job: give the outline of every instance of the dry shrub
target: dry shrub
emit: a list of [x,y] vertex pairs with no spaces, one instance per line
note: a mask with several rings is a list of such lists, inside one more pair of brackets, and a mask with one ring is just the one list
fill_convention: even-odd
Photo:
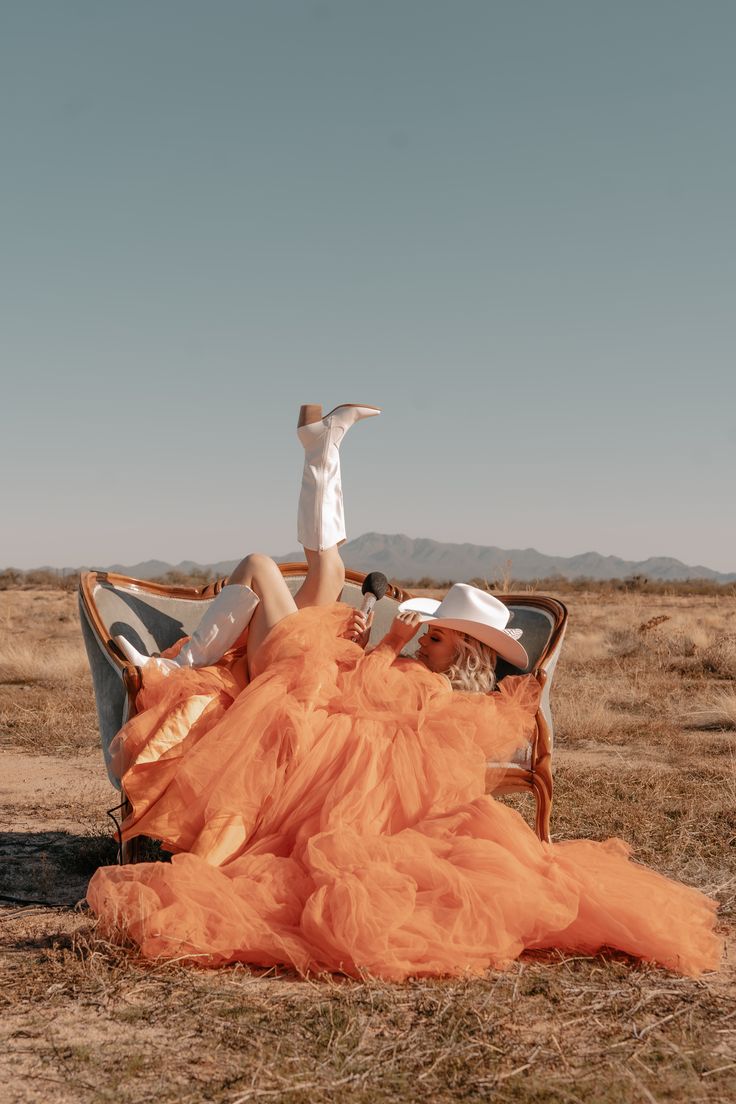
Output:
[[646,645],[642,638],[635,629],[627,627],[625,628],[612,628],[608,634],[608,651],[611,656],[617,658],[628,658],[640,652]]
[[702,651],[710,646],[713,641],[714,635],[720,636],[720,632],[718,626],[705,623],[691,623],[688,626],[688,634],[696,650]]
[[692,721],[691,727],[698,728],[705,730],[711,729],[722,730],[736,729],[736,691],[725,689],[719,689],[712,692],[708,697],[703,700],[702,707],[691,711],[685,716]]
[[218,578],[209,568],[204,567],[200,570],[184,571],[174,568],[167,572],[162,576],[156,578],[156,582],[165,585],[178,586],[201,587],[206,585]]
[[722,631],[722,620],[717,617],[706,618],[693,616],[691,610],[678,612],[670,618],[666,627],[658,629],[656,636],[665,643],[668,639],[679,640],[684,640],[696,650],[701,650],[711,644],[715,635]]
[[721,678],[730,679],[736,679],[736,634],[729,633],[713,643],[703,652],[702,660],[705,670]]
[[663,658],[689,658],[696,655],[698,647],[691,633],[681,630],[669,634],[659,633],[655,635],[655,647]]
[[20,570],[12,568],[8,568],[0,572],[0,591],[22,586],[24,579],[24,572]]
[[[633,596],[649,602],[658,598],[665,600],[692,598],[698,604],[708,599],[727,600],[736,598],[736,582],[722,584],[706,579],[682,580],[649,580],[640,578],[593,580],[582,577],[571,579],[560,576],[539,577],[532,579],[515,579],[508,560],[505,566],[496,569],[497,574],[504,572],[504,589],[509,592],[520,593],[530,590],[559,597],[566,602],[590,599],[598,603],[619,603]],[[395,580],[406,589],[447,589],[459,579],[445,580],[427,576],[420,578],[413,576]],[[486,585],[487,580],[481,576],[467,581],[474,583],[477,578],[481,587]],[[496,588],[497,579],[492,579],[488,585],[492,589]]]
[[652,617],[640,625],[638,629],[639,633],[646,633],[670,620],[670,616],[662,614],[663,615],[657,615]]
[[65,571],[61,569],[43,568],[24,571],[12,568],[7,568],[0,572],[0,591],[16,589],[48,589],[59,590],[71,593],[78,589],[80,575],[78,571]]

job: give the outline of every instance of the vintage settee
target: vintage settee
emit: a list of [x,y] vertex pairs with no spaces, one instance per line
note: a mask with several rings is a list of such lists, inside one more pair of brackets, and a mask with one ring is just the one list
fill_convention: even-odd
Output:
[[[141,684],[141,671],[125,659],[112,638],[120,633],[145,653],[161,652],[195,629],[205,606],[226,584],[227,578],[200,588],[165,585],[104,571],[88,571],[81,576],[79,591],[80,620],[93,681],[102,749],[110,780],[116,788],[123,790],[110,758],[110,744],[121,727],[134,713],[137,692]],[[550,689],[567,622],[567,610],[559,600],[531,593],[498,595],[514,613],[513,627],[523,629],[522,641],[530,658],[527,672],[533,673],[542,687],[534,739],[528,748],[521,750],[505,768],[501,792],[529,791],[536,802],[535,829],[541,839],[549,840],[553,786],[552,763],[554,733],[550,703]],[[370,641],[375,642],[385,634],[400,602],[413,595],[393,585],[376,606]],[[348,570],[342,600],[358,608],[362,600],[361,586],[365,575]],[[279,566],[290,590],[295,594],[305,577],[306,563],[287,563]],[[121,861],[132,861],[139,852],[135,840],[121,848]],[[500,660],[497,671],[499,677],[519,671]],[[488,764],[496,775],[499,764]]]

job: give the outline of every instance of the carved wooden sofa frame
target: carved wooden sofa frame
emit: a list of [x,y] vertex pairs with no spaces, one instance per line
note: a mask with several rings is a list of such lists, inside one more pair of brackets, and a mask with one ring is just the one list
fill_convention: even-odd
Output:
[[[163,651],[185,635],[190,635],[200,620],[205,605],[228,583],[226,577],[200,588],[172,586],[101,571],[82,573],[79,589],[80,622],[93,680],[102,748],[111,783],[122,792],[122,807],[127,801],[110,759],[110,746],[114,736],[136,710],[136,696],[141,684],[141,672],[124,658],[111,638],[122,633],[144,652]],[[523,630],[522,640],[531,659],[527,670],[535,675],[543,691],[536,719],[536,732],[528,752],[520,751],[512,762],[505,765],[504,779],[499,792],[532,792],[536,805],[535,828],[540,839],[549,840],[553,788],[552,763],[554,733],[550,703],[550,689],[567,623],[567,610],[559,600],[531,593],[499,596],[514,612],[514,626]],[[377,605],[370,639],[373,644],[386,633],[399,603],[412,595],[393,585]],[[347,570],[342,600],[358,608],[362,600],[361,585],[366,575]],[[279,566],[292,594],[298,590],[305,576],[306,563],[287,563]],[[138,852],[135,839],[121,848],[121,861],[132,861]],[[498,678],[519,671],[499,659]]]

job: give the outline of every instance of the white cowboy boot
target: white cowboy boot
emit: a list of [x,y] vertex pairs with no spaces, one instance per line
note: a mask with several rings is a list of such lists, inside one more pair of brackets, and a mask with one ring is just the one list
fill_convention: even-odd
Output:
[[234,645],[248,624],[260,600],[259,596],[249,587],[237,584],[231,584],[225,586],[207,607],[194,633],[175,658],[151,657],[139,652],[121,635],[113,638],[130,662],[142,668],[153,662],[161,672],[167,674],[176,669],[184,667],[197,668],[213,665]]
[[347,430],[359,420],[380,414],[380,408],[353,404],[346,404],[337,407],[323,418],[320,405],[306,405],[301,407],[297,433],[306,453],[298,511],[298,540],[308,550],[322,551],[344,542],[346,538],[342,491],[339,446]]

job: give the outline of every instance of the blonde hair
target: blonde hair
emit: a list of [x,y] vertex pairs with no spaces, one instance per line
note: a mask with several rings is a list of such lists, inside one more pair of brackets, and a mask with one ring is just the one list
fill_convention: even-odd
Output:
[[458,649],[454,659],[450,666],[444,673],[454,689],[465,691],[487,693],[494,689],[496,682],[495,666],[496,662],[496,654],[491,647],[465,633],[456,631]]

